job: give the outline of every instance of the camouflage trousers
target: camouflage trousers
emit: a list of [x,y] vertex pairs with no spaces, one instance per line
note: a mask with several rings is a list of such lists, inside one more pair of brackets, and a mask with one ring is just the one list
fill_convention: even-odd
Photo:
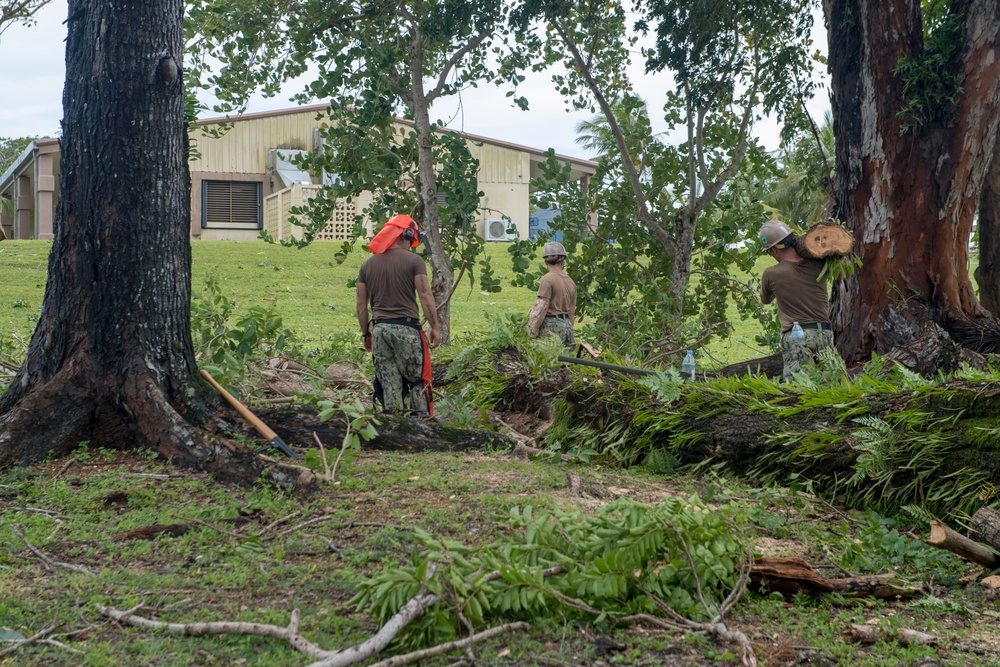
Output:
[[833,332],[827,329],[816,329],[808,328],[803,330],[804,336],[801,340],[794,340],[791,331],[785,332],[781,338],[781,347],[783,366],[782,378],[787,381],[791,380],[794,373],[798,372],[804,368],[815,363],[817,353],[824,348],[833,348],[834,343]]
[[552,317],[545,317],[539,329],[539,337],[545,333],[551,333],[558,337],[567,347],[572,348],[575,344],[573,327],[568,318]]
[[372,350],[376,380],[376,400],[380,394],[384,411],[389,412],[404,408],[403,401],[408,395],[410,400],[409,408],[418,413],[426,413],[428,409],[427,397],[424,391],[422,377],[424,361],[424,348],[421,333],[418,329],[402,324],[375,324],[372,333]]

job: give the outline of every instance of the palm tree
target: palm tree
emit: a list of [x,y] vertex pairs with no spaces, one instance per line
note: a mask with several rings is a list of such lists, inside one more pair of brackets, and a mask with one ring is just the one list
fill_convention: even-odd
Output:
[[[647,105],[642,98],[631,96],[625,98],[614,106],[614,114],[625,138],[627,148],[632,159],[640,173],[646,171],[649,165],[648,155],[652,149],[662,144],[659,138],[661,134],[652,134]],[[575,142],[584,148],[597,154],[601,158],[618,156],[618,148],[611,128],[604,114],[598,114],[587,120],[579,122],[576,127],[577,137]]]
[[833,202],[833,165],[829,158],[835,151],[832,114],[828,110],[824,115],[823,125],[811,134],[800,134],[781,149],[778,158],[783,174],[773,185],[771,189],[763,198],[768,209],[776,216],[784,219],[803,229],[829,218]]

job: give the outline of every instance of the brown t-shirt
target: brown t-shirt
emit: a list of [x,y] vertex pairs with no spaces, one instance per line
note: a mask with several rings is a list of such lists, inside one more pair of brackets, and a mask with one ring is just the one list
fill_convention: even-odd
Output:
[[569,314],[575,305],[577,293],[575,283],[566,273],[556,272],[549,272],[541,277],[537,297],[549,299],[546,315],[554,315]]
[[374,254],[361,265],[357,282],[365,285],[372,310],[372,319],[391,319],[407,317],[419,319],[414,279],[418,275],[426,275],[427,271],[423,259],[418,255],[405,249],[393,247],[381,254]]
[[769,305],[776,297],[778,302],[778,313],[782,332],[788,332],[796,320],[800,325],[816,323],[829,323],[829,305],[826,280],[816,281],[825,263],[821,260],[804,259],[800,262],[782,261],[764,270],[761,280],[761,302]]

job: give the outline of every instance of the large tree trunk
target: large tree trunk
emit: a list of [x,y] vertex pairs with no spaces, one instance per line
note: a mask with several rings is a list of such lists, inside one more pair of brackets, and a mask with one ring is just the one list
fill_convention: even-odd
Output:
[[980,196],[978,223],[978,255],[979,262],[974,275],[979,288],[980,304],[995,316],[1000,316],[1000,160],[994,155],[984,188]]
[[202,400],[190,333],[190,294],[189,187],[181,73],[183,0],[69,0],[60,191],[43,308],[23,366],[0,402],[0,466],[28,463],[63,453],[85,440],[108,447],[150,446],[176,462],[203,468],[222,478],[251,483],[265,476],[287,485],[308,481],[309,472],[293,466],[271,465],[241,445],[208,436],[202,428],[212,415]]
[[[1000,65],[997,54],[1000,7],[995,0],[956,0],[950,9],[964,18],[964,41],[950,65],[958,77],[952,103],[929,122],[903,132],[901,112],[907,99],[902,78],[894,73],[903,59],[917,57],[923,48],[920,2],[916,0],[826,0],[824,4],[829,31],[829,60],[832,77],[832,101],[837,151],[837,214],[855,234],[862,265],[856,275],[833,286],[833,315],[839,349],[849,362],[907,345],[922,334],[919,328],[932,321],[965,343],[978,344],[977,335],[986,331],[988,340],[984,350],[996,339],[996,320],[977,303],[968,271],[968,242],[975,208],[994,149],[1000,113]],[[920,358],[916,370],[934,371],[935,356]],[[912,304],[931,319],[912,316]]]

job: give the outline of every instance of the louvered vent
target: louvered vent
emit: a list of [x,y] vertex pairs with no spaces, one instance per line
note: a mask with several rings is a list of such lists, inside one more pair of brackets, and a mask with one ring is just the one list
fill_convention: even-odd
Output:
[[259,229],[261,225],[261,184],[257,182],[203,181],[203,226],[209,228],[254,229]]

